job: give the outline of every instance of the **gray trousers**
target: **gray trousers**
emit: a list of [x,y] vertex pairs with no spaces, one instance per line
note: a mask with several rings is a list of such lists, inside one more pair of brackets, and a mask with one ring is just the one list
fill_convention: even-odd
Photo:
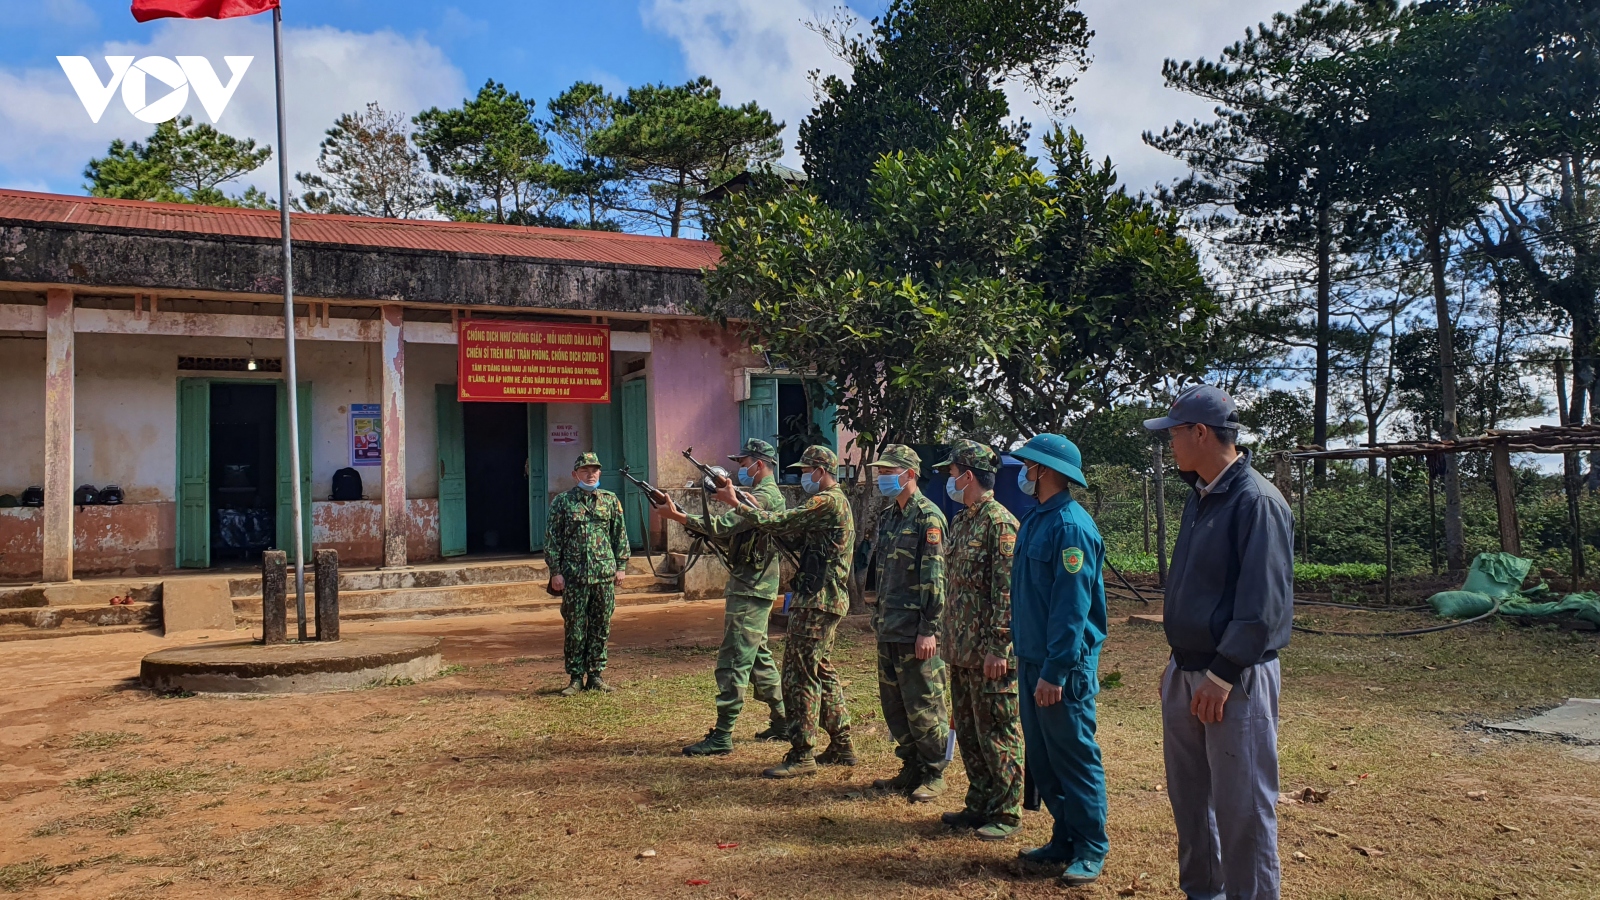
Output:
[[1179,838],[1179,887],[1190,900],[1277,900],[1280,886],[1276,809],[1279,787],[1277,739],[1281,677],[1277,659],[1246,668],[1225,703],[1222,722],[1204,724],[1189,711],[1195,689],[1208,679],[1204,671],[1183,672],[1170,660],[1162,681],[1162,711],[1167,789]]

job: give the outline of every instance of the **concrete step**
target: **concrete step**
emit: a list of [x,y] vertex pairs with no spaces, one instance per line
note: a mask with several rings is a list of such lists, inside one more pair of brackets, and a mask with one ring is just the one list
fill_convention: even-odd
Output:
[[160,601],[161,579],[127,579],[123,580],[93,580],[54,584],[37,584],[0,587],[0,610],[39,608],[55,606],[86,606],[107,605],[112,597],[131,596],[135,602],[149,603]]
[[25,625],[0,625],[0,643],[95,635],[106,635],[145,632],[160,635],[159,626],[152,624],[127,624],[123,625],[92,626],[78,625],[52,628],[37,628]]
[[[469,601],[452,605],[412,607],[388,607],[353,609],[346,610],[341,602],[340,623],[382,621],[527,612],[559,609],[559,597],[483,603]],[[617,595],[617,607],[653,605],[684,601],[682,592],[663,592],[636,592]],[[259,636],[261,629],[261,612],[258,604],[250,614],[236,613],[237,626]],[[298,630],[298,619],[295,609],[290,607],[287,617],[287,628],[292,637]],[[308,628],[314,626],[315,620],[314,610],[308,608]]]
[[[542,557],[519,558],[435,563],[395,570],[365,569],[341,572],[340,581],[341,598],[346,592],[378,590],[397,590],[544,581],[549,577],[548,565]],[[231,595],[237,597],[259,596],[261,589],[260,573],[238,574],[230,580]],[[646,575],[651,573],[649,561],[643,556],[630,557],[628,568],[630,575]],[[315,580],[307,569],[308,593]],[[662,561],[658,558],[657,566],[662,568]]]
[[[559,598],[547,592],[545,579],[534,581],[461,585],[442,587],[421,587],[340,592],[341,619],[353,618],[356,613],[367,611],[417,611],[431,609],[444,610],[443,614],[454,608],[499,606],[514,607],[523,604],[559,605]],[[636,595],[673,593],[671,585],[660,581],[653,575],[627,575],[618,590],[619,599]],[[233,597],[234,613],[243,620],[260,621],[263,598],[256,596]],[[311,605],[312,595],[308,590],[307,603]],[[294,602],[291,596],[290,603],[292,616]]]
[[83,626],[94,628],[113,626],[133,625],[140,628],[160,626],[160,603],[136,602],[128,605],[94,605],[54,606],[0,609],[0,626],[17,626],[40,630],[52,630]]

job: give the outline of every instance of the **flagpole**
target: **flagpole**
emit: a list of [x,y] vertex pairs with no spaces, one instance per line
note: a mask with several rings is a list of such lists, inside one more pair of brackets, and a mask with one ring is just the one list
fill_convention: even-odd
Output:
[[280,226],[282,245],[286,364],[284,370],[286,380],[292,503],[296,601],[299,641],[307,641],[303,519],[302,510],[301,469],[294,314],[292,252],[288,188],[288,172],[281,6],[274,6],[273,12],[278,148]]

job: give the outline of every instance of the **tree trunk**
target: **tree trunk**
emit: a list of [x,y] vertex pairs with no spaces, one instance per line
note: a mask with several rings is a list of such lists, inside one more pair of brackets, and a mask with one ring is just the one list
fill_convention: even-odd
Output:
[[[1331,250],[1331,233],[1327,203],[1322,202],[1317,211],[1316,264],[1316,313],[1313,444],[1325,448],[1328,440],[1328,420],[1330,365]],[[1316,458],[1313,470],[1315,482],[1320,487],[1326,479],[1327,460]]]
[[675,238],[680,236],[680,232],[684,200],[683,196],[686,174],[683,170],[679,170],[678,187],[674,197],[671,218],[670,236]]
[[[1456,376],[1453,342],[1453,320],[1451,315],[1446,277],[1445,241],[1442,227],[1433,227],[1426,236],[1428,257],[1431,265],[1439,348],[1441,381],[1441,439],[1451,441],[1458,439]],[[1464,543],[1461,503],[1461,482],[1457,454],[1450,453],[1445,456],[1445,499],[1444,532],[1447,566],[1450,571],[1465,570]]]

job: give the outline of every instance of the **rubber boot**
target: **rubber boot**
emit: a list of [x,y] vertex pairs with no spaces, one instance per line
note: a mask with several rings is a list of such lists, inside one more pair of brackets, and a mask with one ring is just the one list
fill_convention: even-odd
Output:
[[792,750],[785,757],[784,762],[778,766],[768,768],[761,773],[764,777],[774,779],[785,779],[814,774],[818,771],[818,766],[813,756],[809,753],[802,755]]
[[858,764],[858,758],[855,753],[849,731],[845,730],[831,738],[829,746],[815,758],[819,765],[839,765],[852,767]]
[[569,684],[558,693],[563,697],[572,697],[579,693],[583,688],[583,679],[579,676],[572,676]]
[[733,748],[731,732],[718,728],[711,728],[704,739],[694,744],[682,748],[683,755],[693,757],[729,755]]
[[924,769],[918,784],[912,791],[909,798],[911,803],[924,803],[933,801],[944,793],[946,786],[941,772],[930,769]]
[[921,780],[920,766],[913,761],[903,761],[901,772],[892,778],[874,780],[872,784],[873,789],[900,792],[908,792],[920,784]]

